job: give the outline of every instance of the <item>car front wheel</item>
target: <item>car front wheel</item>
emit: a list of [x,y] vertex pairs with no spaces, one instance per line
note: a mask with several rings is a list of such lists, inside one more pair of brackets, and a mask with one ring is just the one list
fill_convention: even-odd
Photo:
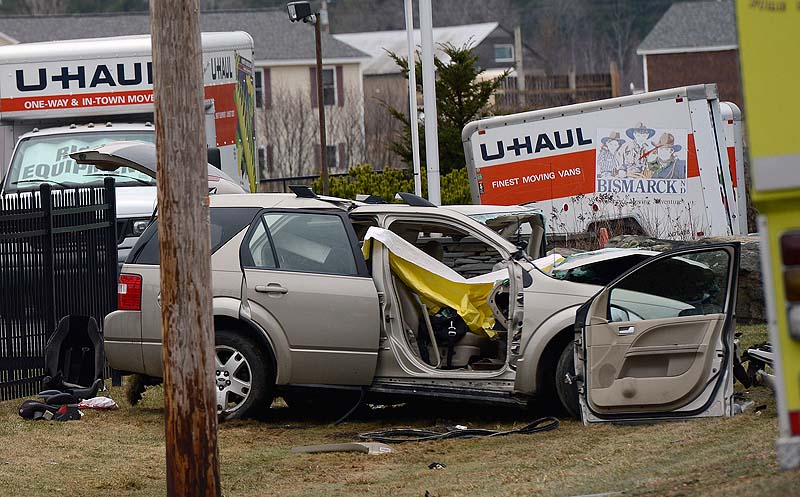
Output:
[[574,381],[569,384],[566,380],[567,376],[574,377],[575,373],[574,358],[574,342],[569,342],[562,352],[559,358],[556,369],[555,382],[556,391],[559,399],[565,411],[572,417],[580,419],[580,411],[577,386]]
[[267,412],[272,401],[274,388],[274,375],[270,361],[266,358],[257,344],[247,336],[228,330],[218,330],[216,334],[214,384],[216,396],[217,412],[221,419],[260,418]]

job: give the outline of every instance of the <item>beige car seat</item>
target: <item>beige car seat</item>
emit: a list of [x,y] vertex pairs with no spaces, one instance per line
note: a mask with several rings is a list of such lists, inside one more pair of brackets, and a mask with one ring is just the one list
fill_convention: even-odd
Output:
[[[418,333],[422,333],[426,330],[421,330],[419,325],[422,314],[422,303],[418,295],[411,290],[398,277],[393,275],[392,279],[400,304],[400,309],[403,328],[410,346],[415,355],[421,357],[419,350],[420,344],[417,338]],[[481,352],[480,343],[485,339],[474,333],[468,332],[454,344],[451,363],[453,368],[462,368],[468,366],[470,361],[474,357],[480,358]],[[446,363],[446,348],[439,348],[434,337],[428,337],[428,355],[436,367]]]

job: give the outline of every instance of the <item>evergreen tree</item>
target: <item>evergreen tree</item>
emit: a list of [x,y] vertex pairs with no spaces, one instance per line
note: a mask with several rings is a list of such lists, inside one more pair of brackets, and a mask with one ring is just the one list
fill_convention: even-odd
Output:
[[[462,130],[466,124],[488,114],[490,98],[508,73],[492,79],[476,80],[482,71],[477,65],[477,56],[470,44],[459,47],[449,44],[443,44],[442,51],[451,59],[447,63],[436,57],[434,61],[437,75],[435,88],[438,118],[439,158],[441,174],[445,174],[455,169],[464,168],[466,164],[461,135]],[[390,149],[399,156],[410,166],[413,162],[410,120],[406,112],[384,103],[388,113],[403,123],[403,128],[395,140],[390,143]],[[408,78],[408,60],[390,51],[389,54],[400,67],[404,75]],[[418,92],[422,92],[422,69],[419,53],[416,63],[416,86]],[[424,168],[425,158],[425,146],[420,143],[420,159]],[[424,139],[424,122],[419,122],[419,134],[422,143]]]

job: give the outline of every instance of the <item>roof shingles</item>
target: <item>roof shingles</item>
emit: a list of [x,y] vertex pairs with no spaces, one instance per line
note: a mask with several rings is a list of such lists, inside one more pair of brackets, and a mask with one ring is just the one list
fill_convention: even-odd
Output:
[[684,2],[674,3],[658,22],[638,47],[637,54],[709,50],[736,47],[737,41],[735,15],[735,8],[732,0],[717,0],[713,1]]
[[[315,56],[315,44],[312,24],[291,23],[283,10],[269,9],[212,11],[201,13],[201,28],[205,31],[246,31],[253,37],[255,46],[255,58],[260,61],[274,61],[313,60]],[[21,43],[145,34],[150,32],[149,14],[145,13],[110,13],[106,14],[37,16],[18,16],[0,17],[0,32]],[[368,55],[336,39],[328,33],[322,33],[323,58],[346,59],[363,59]]]

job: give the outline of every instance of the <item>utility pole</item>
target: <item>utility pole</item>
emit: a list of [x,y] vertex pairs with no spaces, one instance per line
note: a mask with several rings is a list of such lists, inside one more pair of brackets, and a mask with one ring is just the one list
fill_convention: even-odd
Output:
[[321,40],[321,31],[319,14],[314,15],[316,60],[317,97],[320,134],[320,154],[323,195],[329,195],[329,175],[327,157],[326,126],[325,125],[325,106],[323,90],[322,63]]
[[421,172],[419,148],[419,142],[417,108],[416,63],[416,46],[414,40],[413,17],[413,0],[404,0],[405,16],[408,50],[408,65],[409,71],[408,80],[409,102],[409,121],[411,125],[412,153],[413,173],[414,177],[415,193],[418,196],[422,196],[421,180]]
[[215,351],[211,309],[211,283],[208,195],[204,122],[202,53],[200,31],[199,0],[160,0],[150,3],[157,157],[159,225],[158,229],[161,266],[161,297],[162,313],[167,495],[171,497],[218,497],[220,493],[217,437],[216,398],[212,383]]
[[[287,12],[291,22],[313,23],[315,27],[316,75],[317,95],[320,135],[320,148],[321,172],[323,191],[323,195],[329,195],[329,181],[327,157],[327,150],[325,120],[325,107],[323,90],[321,38],[321,27],[322,21],[320,12],[312,12],[310,1],[295,1],[287,3]],[[327,4],[323,2],[323,7],[327,17]]]
[[438,121],[436,103],[434,52],[431,0],[420,0],[420,23],[422,58],[423,93],[424,99],[424,117],[428,196],[428,200],[435,205],[441,205],[438,136]]

